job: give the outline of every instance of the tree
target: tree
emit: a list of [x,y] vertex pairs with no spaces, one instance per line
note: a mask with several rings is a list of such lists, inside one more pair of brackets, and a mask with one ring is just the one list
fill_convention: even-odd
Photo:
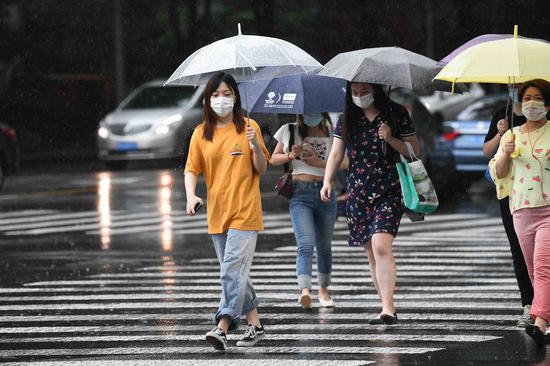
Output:
[[[168,0],[167,8],[170,25],[175,38],[175,45],[177,48],[177,53],[182,57],[194,51],[197,47],[198,42],[200,39],[199,29],[209,29],[211,14],[211,0],[206,0],[202,1],[203,5],[201,14],[199,14],[199,0],[187,0],[183,2],[184,8],[182,11],[182,2],[177,0]],[[184,19],[185,27],[182,27],[182,19]],[[185,17],[181,14],[184,13]]]

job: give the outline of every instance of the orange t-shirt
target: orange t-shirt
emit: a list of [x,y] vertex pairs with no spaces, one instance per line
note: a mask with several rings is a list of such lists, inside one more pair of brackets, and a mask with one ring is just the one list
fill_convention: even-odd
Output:
[[[246,136],[245,132],[237,133],[235,124],[231,123],[227,126],[215,129],[212,142],[203,138],[204,122],[195,129],[191,139],[187,161],[185,168],[185,173],[190,172],[197,176],[203,173],[205,178],[208,199],[207,204],[208,230],[209,234],[218,234],[223,233],[230,229],[253,231],[263,230],[263,224],[261,200],[259,181],[260,177],[253,167],[253,154]],[[269,164],[270,155],[265,146],[259,126],[254,120],[250,120],[251,126],[257,130],[257,138]]]

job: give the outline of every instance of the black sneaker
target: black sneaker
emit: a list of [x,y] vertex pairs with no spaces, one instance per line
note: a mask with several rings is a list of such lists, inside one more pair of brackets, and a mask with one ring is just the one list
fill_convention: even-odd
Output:
[[206,333],[206,341],[211,345],[217,350],[224,351],[227,347],[227,340],[225,332],[221,329],[217,327]]
[[249,347],[253,346],[259,342],[265,335],[264,327],[262,326],[259,328],[253,325],[249,324],[242,339],[237,342],[237,347]]

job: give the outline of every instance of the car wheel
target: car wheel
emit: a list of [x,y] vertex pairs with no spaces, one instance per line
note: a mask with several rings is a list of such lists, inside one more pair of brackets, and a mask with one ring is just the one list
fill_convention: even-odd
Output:
[[105,165],[108,170],[121,170],[125,169],[128,163],[127,161],[107,161],[106,160]]

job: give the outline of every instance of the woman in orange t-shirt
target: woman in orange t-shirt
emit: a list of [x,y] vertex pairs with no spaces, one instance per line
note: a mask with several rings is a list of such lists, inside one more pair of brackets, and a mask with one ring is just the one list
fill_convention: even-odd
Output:
[[196,194],[197,178],[202,172],[208,191],[208,231],[212,236],[216,253],[220,264],[220,273],[222,293],[219,309],[214,317],[216,327],[206,334],[206,339],[216,350],[225,350],[227,346],[226,333],[238,327],[241,315],[246,315],[248,326],[243,338],[237,342],[237,346],[253,346],[265,335],[257,309],[258,301],[250,279],[250,272],[257,239],[257,232],[263,229],[259,176],[266,171],[269,160],[269,154],[266,148],[258,126],[254,120],[244,120],[238,87],[235,79],[231,75],[221,72],[214,75],[206,86],[204,100],[205,115],[204,122],[195,129],[190,142],[188,158],[185,168],[185,184],[188,215],[194,215],[202,201]]

